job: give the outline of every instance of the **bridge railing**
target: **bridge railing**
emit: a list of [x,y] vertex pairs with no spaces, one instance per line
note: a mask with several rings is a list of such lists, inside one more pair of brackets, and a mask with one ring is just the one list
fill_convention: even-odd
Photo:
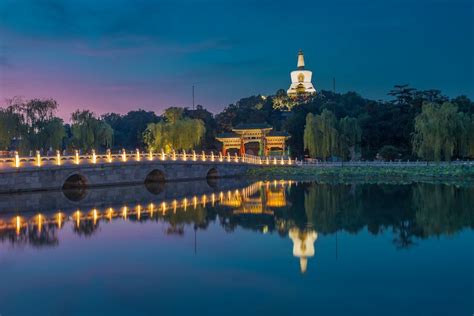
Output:
[[463,165],[474,166],[474,161],[455,161],[445,162],[423,161],[355,161],[333,162],[315,161],[309,160],[295,162],[297,165],[302,166],[330,167],[341,167],[346,166],[361,167],[365,166],[382,167],[409,167],[432,166],[442,166],[459,165]]
[[233,155],[228,154],[224,156],[220,153],[190,152],[179,152],[173,151],[170,153],[149,151],[147,152],[137,150],[133,152],[127,152],[123,150],[117,153],[113,153],[109,150],[104,154],[96,154],[94,150],[89,154],[80,154],[78,150],[72,155],[62,155],[58,150],[55,155],[43,156],[38,151],[34,156],[22,157],[16,152],[13,157],[3,158],[0,159],[0,170],[20,168],[39,168],[49,166],[58,166],[84,165],[139,162],[161,161],[198,162],[240,163],[259,165],[291,165],[295,163],[291,158],[279,157],[261,157],[249,155],[238,156],[237,154]]

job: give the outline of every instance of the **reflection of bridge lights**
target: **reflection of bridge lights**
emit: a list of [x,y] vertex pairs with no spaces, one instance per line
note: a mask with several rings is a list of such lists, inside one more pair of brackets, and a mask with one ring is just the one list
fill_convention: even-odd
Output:
[[62,223],[63,215],[62,216],[61,212],[58,212],[57,216],[56,214],[57,221],[57,225],[59,229],[62,227]]
[[40,232],[42,231],[43,223],[43,218],[41,214],[38,214],[37,217],[37,223],[38,231]]
[[149,209],[150,217],[153,217],[154,208],[154,204],[152,203],[149,204]]
[[93,209],[93,222],[94,226],[96,225],[98,218],[98,213],[96,209]]
[[78,210],[74,213],[73,217],[74,215],[76,222],[76,226],[79,227],[80,225],[81,212]]
[[137,205],[136,207],[137,219],[140,220],[141,214],[141,205]]
[[162,210],[162,214],[165,215],[166,210],[167,206],[166,208],[166,202],[162,202],[161,205]]
[[20,234],[21,226],[21,218],[20,216],[16,216],[15,220],[16,228],[16,234],[18,235]]
[[111,221],[114,214],[114,212],[113,208],[109,208],[107,212],[107,217],[109,220],[110,221]]
[[[194,196],[190,199],[185,197],[181,201],[177,199],[159,202],[161,204],[155,204],[151,203],[146,206],[138,204],[131,208],[127,206],[120,207],[116,213],[112,207],[103,209],[103,214],[100,209],[96,208],[91,209],[84,214],[78,209],[69,216],[67,216],[59,211],[53,214],[49,218],[43,214],[36,214],[30,220],[26,219],[24,220],[18,216],[12,218],[6,227],[15,228],[17,233],[20,235],[22,227],[32,225],[41,232],[44,224],[53,224],[61,229],[67,221],[71,220],[79,229],[81,220],[86,219],[90,220],[94,225],[98,224],[101,218],[107,219],[110,221],[114,218],[122,218],[126,220],[134,214],[139,221],[146,214],[147,218],[152,218],[155,210],[160,214],[161,209],[164,217],[168,208],[172,206],[174,213],[178,213],[179,208],[186,211],[190,203],[196,211],[199,206],[205,207],[209,202],[214,206],[216,202],[224,206],[234,209],[233,214],[260,214],[271,215],[275,212],[270,208],[286,206],[286,196],[285,186],[294,182],[279,180],[277,181],[259,181],[241,189],[232,190]],[[0,229],[5,229],[1,225]],[[264,192],[265,188],[269,189]]]

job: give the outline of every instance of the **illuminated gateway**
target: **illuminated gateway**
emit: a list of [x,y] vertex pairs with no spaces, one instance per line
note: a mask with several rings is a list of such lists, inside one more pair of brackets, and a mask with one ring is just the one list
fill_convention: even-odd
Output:
[[292,71],[290,75],[291,77],[291,84],[288,90],[287,89],[287,94],[291,97],[301,97],[308,96],[312,95],[316,93],[316,91],[311,81],[312,77],[312,71],[308,70],[305,70],[305,65],[303,52],[300,50],[298,53],[297,70]]

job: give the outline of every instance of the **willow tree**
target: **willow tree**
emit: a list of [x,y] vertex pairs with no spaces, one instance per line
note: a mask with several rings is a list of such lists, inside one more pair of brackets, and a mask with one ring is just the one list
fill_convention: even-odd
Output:
[[362,135],[362,130],[356,118],[346,116],[340,120],[339,124],[340,138],[340,148],[343,159],[347,159],[350,157],[351,161],[356,159],[356,153],[360,150],[360,146]]
[[427,103],[423,105],[422,112],[415,118],[415,131],[413,139],[413,151],[420,157],[424,159],[439,161],[442,159],[449,161],[453,156],[458,145],[459,140],[462,133],[462,122],[456,106],[448,102],[446,102],[441,105]]
[[304,130],[304,148],[308,150],[310,157],[315,157],[317,156],[316,145],[316,133],[315,118],[313,114],[309,113],[306,117],[306,122]]
[[200,144],[206,131],[204,123],[202,120],[198,119],[182,118],[183,111],[180,111],[180,108],[170,108],[165,111],[165,121],[157,123],[149,123],[143,134],[143,140],[147,147],[152,150],[160,150],[162,149],[169,153],[172,149],[179,150],[183,149],[187,150],[191,149]]
[[339,133],[337,129],[337,120],[333,113],[327,110],[323,110],[321,114],[314,117],[311,113],[307,115],[306,124],[304,134],[304,143],[305,149],[308,149],[310,156],[314,158],[315,157],[326,159],[332,156],[339,154]]
[[459,113],[462,124],[462,132],[458,144],[458,152],[460,157],[467,158],[474,158],[474,116],[466,113]]
[[20,115],[11,111],[11,109],[0,109],[0,150],[8,149],[13,139],[18,138],[23,134],[27,134],[22,127],[22,121]]
[[93,112],[87,110],[83,111],[76,110],[72,115],[71,120],[72,121],[71,130],[73,138],[71,143],[75,146],[84,150],[107,148],[112,146],[113,134],[113,129],[105,121],[97,119]]

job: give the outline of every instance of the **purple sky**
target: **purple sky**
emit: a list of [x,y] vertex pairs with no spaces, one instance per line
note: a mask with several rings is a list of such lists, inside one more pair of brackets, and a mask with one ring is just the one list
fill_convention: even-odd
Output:
[[332,78],[336,76],[338,92],[356,91],[369,98],[384,98],[393,85],[407,82],[419,89],[440,89],[449,96],[465,94],[473,98],[474,15],[473,2],[469,0],[363,0],[307,1],[298,5],[293,1],[245,1],[189,0],[178,1],[86,0],[71,1],[49,0],[2,0],[0,4],[0,101],[17,96],[28,98],[55,98],[60,104],[59,115],[66,119],[76,108],[89,108],[99,114],[112,111],[122,113],[139,108],[160,112],[167,106],[191,106],[191,85],[196,85],[196,102],[216,112],[243,97],[255,94],[269,95],[289,85],[289,72],[295,68],[297,51],[301,48],[305,53],[307,68],[313,70],[313,79],[316,89],[332,89]]

